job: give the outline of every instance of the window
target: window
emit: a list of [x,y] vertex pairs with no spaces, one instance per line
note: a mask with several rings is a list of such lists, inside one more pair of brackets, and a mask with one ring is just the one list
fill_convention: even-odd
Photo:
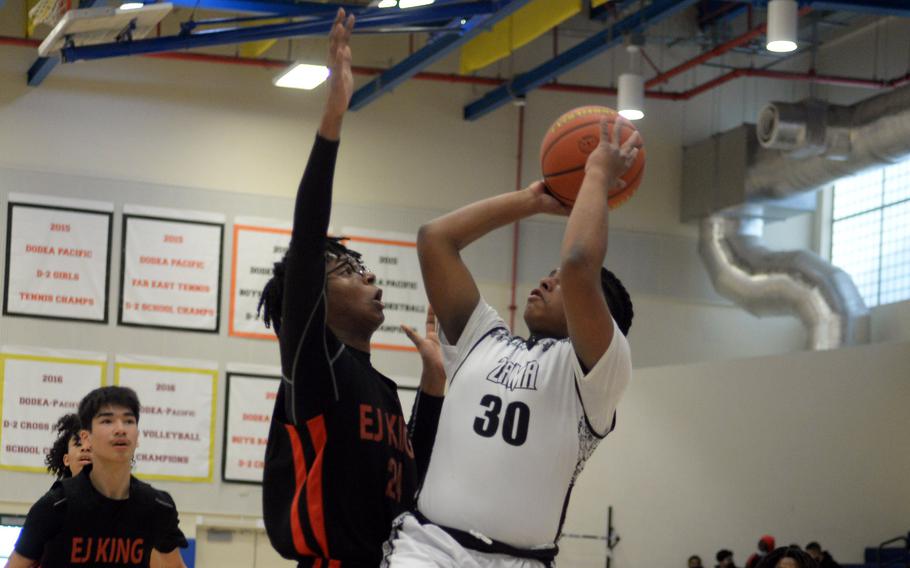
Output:
[[0,560],[4,565],[13,551],[20,532],[22,528],[21,524],[24,519],[18,518],[10,518],[4,516],[0,522],[0,551]]
[[851,275],[867,306],[871,307],[910,299],[910,160],[901,163],[842,179],[834,184],[831,249],[831,262]]

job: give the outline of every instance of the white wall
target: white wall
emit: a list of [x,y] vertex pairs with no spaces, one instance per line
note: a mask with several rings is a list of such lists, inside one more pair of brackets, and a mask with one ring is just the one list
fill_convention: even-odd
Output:
[[623,539],[616,552],[616,566],[679,566],[692,553],[709,560],[720,547],[732,549],[740,566],[762,534],[773,534],[781,544],[821,541],[841,563],[861,563],[863,548],[907,532],[910,519],[910,413],[906,412],[910,401],[910,343],[903,342],[733,361],[637,370],[619,409],[617,430],[604,441],[581,475],[565,526],[568,531],[604,534],[606,505],[614,506],[614,524]]

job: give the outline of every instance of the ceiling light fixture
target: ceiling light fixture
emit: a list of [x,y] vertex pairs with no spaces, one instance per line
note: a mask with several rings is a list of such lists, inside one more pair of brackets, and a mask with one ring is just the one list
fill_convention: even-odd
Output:
[[274,85],[279,87],[309,90],[313,89],[325,81],[329,75],[329,70],[326,66],[298,63],[289,67],[280,75],[273,80]]
[[121,10],[132,10],[142,8],[144,7],[144,3],[140,2],[127,2],[120,5],[119,8]]
[[399,0],[399,8],[404,9],[428,5],[434,3],[435,0]]
[[397,6],[397,0],[380,0],[380,1],[377,6],[379,8],[393,8]]
[[640,70],[640,45],[631,44],[626,47],[630,57],[630,72],[624,73],[619,76],[618,87],[618,113],[626,119],[634,121],[644,118],[644,79]]
[[767,39],[766,50],[774,52],[791,52],[797,49],[797,34],[798,6],[796,0],[771,0],[768,4]]

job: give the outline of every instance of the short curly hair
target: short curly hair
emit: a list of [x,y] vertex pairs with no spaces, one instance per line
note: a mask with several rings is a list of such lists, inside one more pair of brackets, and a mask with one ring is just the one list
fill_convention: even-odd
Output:
[[74,440],[77,446],[81,445],[80,438],[81,422],[77,414],[71,413],[63,416],[58,420],[54,427],[57,433],[57,437],[45,457],[45,463],[48,471],[58,479],[67,478],[72,477],[72,472],[68,466],[64,464],[64,456],[69,452],[69,441]]
[[[262,317],[265,327],[274,329],[275,335],[279,334],[282,321],[282,309],[287,258],[287,253],[283,258],[273,264],[273,275],[263,289],[257,308],[257,316]],[[326,259],[338,259],[349,258],[360,262],[361,254],[348,248],[344,245],[345,237],[326,237],[325,252]]]

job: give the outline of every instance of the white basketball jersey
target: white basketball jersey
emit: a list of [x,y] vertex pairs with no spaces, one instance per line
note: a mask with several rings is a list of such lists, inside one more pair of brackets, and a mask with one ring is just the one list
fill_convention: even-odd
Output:
[[527,549],[551,544],[557,541],[572,485],[602,436],[609,432],[617,403],[631,376],[630,347],[614,322],[614,338],[604,356],[586,376],[583,372],[569,340],[545,339],[532,343],[511,335],[500,316],[481,299],[454,348],[441,336],[449,384],[427,474],[419,496],[418,509],[435,524],[477,533],[519,548]]

